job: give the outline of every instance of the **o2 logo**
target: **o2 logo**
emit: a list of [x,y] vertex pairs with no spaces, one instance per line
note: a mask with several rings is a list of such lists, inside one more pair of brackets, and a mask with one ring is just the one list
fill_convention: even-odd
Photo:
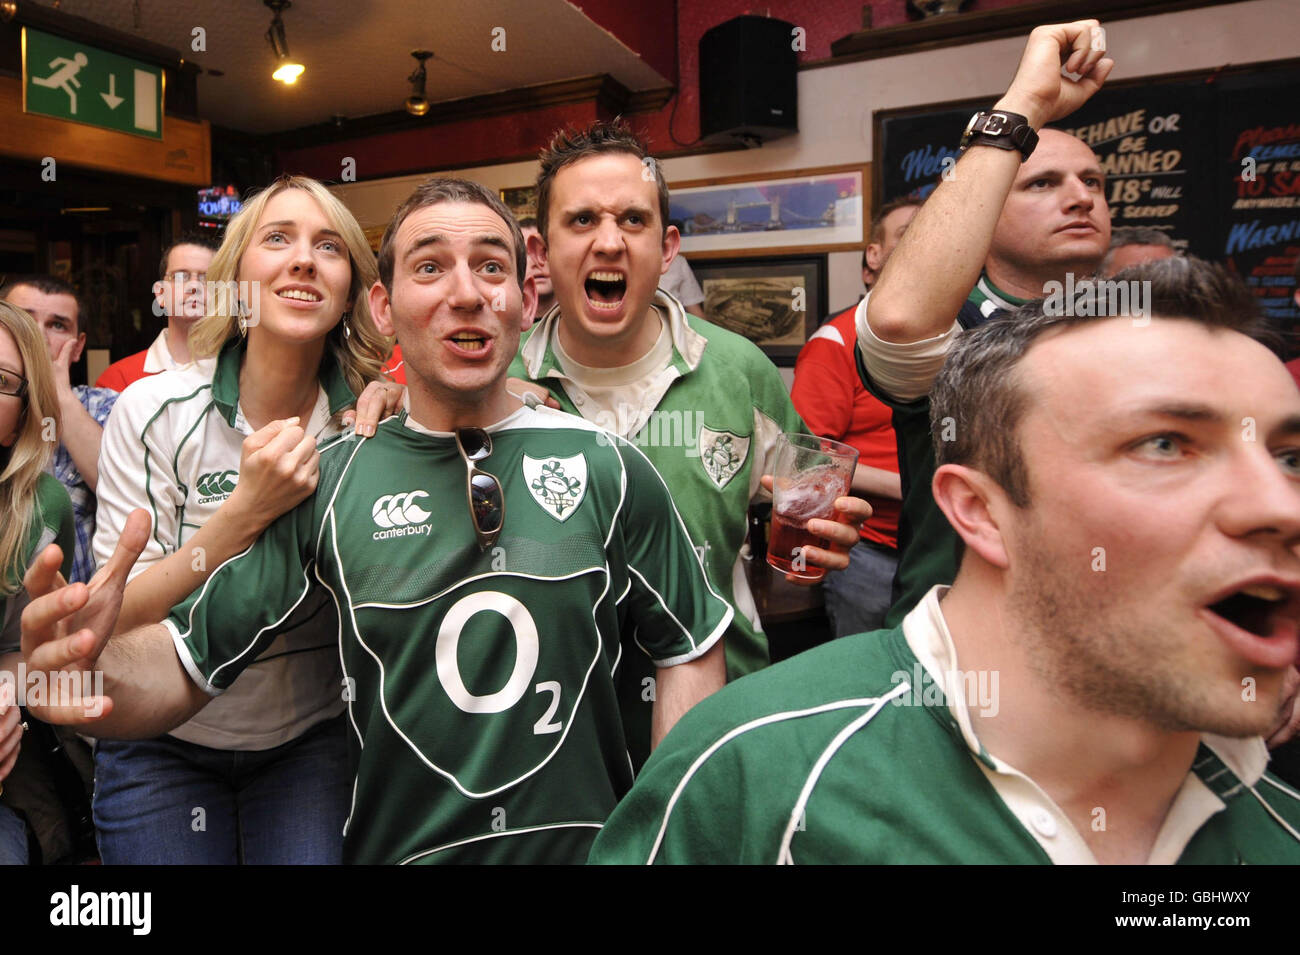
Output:
[[[537,668],[540,649],[537,627],[527,608],[514,597],[500,592],[486,591],[465,596],[456,602],[446,614],[439,629],[435,650],[436,668],[439,681],[450,700],[464,713],[487,714],[504,712],[517,704],[528,692]],[[504,617],[511,627],[515,642],[515,658],[511,674],[502,688],[492,693],[477,695],[470,692],[464,682],[458,663],[458,650],[461,636],[467,624],[475,615],[490,611]],[[559,710],[562,687],[558,681],[544,681],[532,686],[533,693],[550,696],[548,708],[532,727],[535,735],[559,733],[564,725],[554,718]]]

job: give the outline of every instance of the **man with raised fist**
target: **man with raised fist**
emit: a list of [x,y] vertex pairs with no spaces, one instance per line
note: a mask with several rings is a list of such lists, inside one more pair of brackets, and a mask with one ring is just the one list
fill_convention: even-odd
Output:
[[[1046,283],[1093,277],[1109,245],[1110,223],[1100,162],[1089,146],[1073,136],[1043,127],[1072,113],[1101,87],[1114,62],[1105,55],[1105,33],[1095,19],[1037,29],[1032,33],[1012,85],[992,109],[973,116],[962,139],[962,155],[911,222],[868,297],[859,306],[856,320],[859,372],[867,389],[892,409],[903,482],[903,501],[898,534],[900,561],[886,626],[897,625],[933,585],[952,583],[958,560],[958,538],[930,494],[935,461],[931,441],[930,388],[955,340],[967,330],[1043,295]],[[961,421],[942,419],[935,423],[940,440],[951,440]],[[1063,76],[1062,66],[1079,78]]]

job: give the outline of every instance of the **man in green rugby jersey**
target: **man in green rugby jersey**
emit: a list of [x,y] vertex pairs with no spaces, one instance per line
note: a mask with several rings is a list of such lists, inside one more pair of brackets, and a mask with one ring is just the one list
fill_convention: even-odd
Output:
[[732,684],[702,703],[663,741],[597,840],[592,861],[692,863],[1300,863],[1300,795],[1268,773],[1266,741],[1295,730],[1295,664],[1300,643],[1300,392],[1277,357],[1256,338],[1264,326],[1244,285],[1217,266],[1176,257],[1125,271],[1121,277],[1149,287],[1148,313],[1107,317],[1106,295],[1094,288],[1066,315],[1042,301],[969,332],[955,344],[931,394],[935,416],[959,421],[955,441],[938,441],[934,497],[966,548],[954,584],[934,587],[899,627],[837,640]]
[[[1070,301],[1050,297],[955,336],[929,398],[936,471],[927,488],[963,548],[954,582],[931,587],[897,627],[835,641],[726,687],[691,713],[656,751],[596,842],[591,861],[692,863],[1300,863],[1300,794],[1265,771],[1270,743],[1295,731],[1296,658],[1300,640],[1300,395],[1282,363],[1262,343],[1269,337],[1247,290],[1219,266],[1173,257],[1119,273],[1128,296],[1089,282]],[[1110,67],[1096,20],[1036,28],[1002,108],[1028,114],[1034,127],[1066,113],[1100,84]],[[918,233],[939,192],[912,223],[904,240],[970,251],[968,236],[990,236],[1023,159],[1016,151],[974,145],[956,166],[957,199]],[[904,251],[901,246],[882,275],[882,288]]]
[[[108,640],[122,583],[147,522],[133,516],[109,571],[94,585],[53,590],[55,551],[46,551],[26,581],[36,599],[24,619],[24,649],[29,668],[102,668],[110,702],[92,730],[98,736],[154,736],[183,721],[228,687],[282,626],[306,612],[337,615],[356,780],[343,849],[351,862],[573,862],[585,859],[594,835],[633,779],[614,686],[622,629],[634,625],[659,671],[652,730],[656,741],[692,704],[724,683],[723,636],[734,612],[710,585],[664,483],[639,451],[578,418],[545,408],[527,408],[505,390],[505,375],[536,297],[518,226],[493,193],[464,180],[434,179],[421,186],[396,213],[384,240],[370,306],[381,330],[399,337],[406,361],[410,406],[367,439],[347,434],[323,448],[316,494],[272,525],[252,548],[227,562],[164,622]],[[83,711],[50,707],[40,715],[54,722],[90,723]]]
[[[669,192],[662,168],[630,128],[619,122],[597,122],[584,129],[558,131],[542,155],[538,187],[538,235],[530,237],[530,251],[547,264],[557,303],[526,336],[510,371],[520,387],[555,401],[559,407],[637,444],[672,488],[675,502],[714,585],[738,610],[726,637],[727,676],[733,680],[768,665],[769,649],[742,560],[750,503],[771,499],[761,477],[772,472],[782,432],[805,431],[777,367],[752,341],[688,312],[658,285],[680,250],[680,231],[669,222]],[[631,633],[627,635],[618,681],[632,755],[638,767],[648,755],[653,667]],[[820,534],[833,548],[804,547],[805,562],[833,570],[847,568],[859,525],[871,512],[866,500],[850,496],[837,500],[844,522],[822,521]]]

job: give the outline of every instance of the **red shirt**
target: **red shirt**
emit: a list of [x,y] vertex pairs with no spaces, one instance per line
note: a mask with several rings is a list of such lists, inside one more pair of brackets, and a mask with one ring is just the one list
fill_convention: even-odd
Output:
[[388,361],[383,368],[382,371],[390,376],[392,380],[400,384],[406,385],[406,377],[404,367],[404,360],[401,352],[400,345],[395,345],[392,353]]
[[1300,357],[1287,363],[1286,366],[1296,381],[1298,386],[1300,386]]
[[[869,393],[861,383],[855,361],[855,305],[831,319],[810,338],[798,355],[791,397],[796,409],[812,433],[846,443],[858,450],[861,464],[895,473],[899,471],[896,437],[892,425],[892,410]],[[865,539],[896,548],[901,501],[870,497],[874,515],[862,526],[861,535]]]
[[149,351],[145,350],[126,357],[110,365],[99,377],[94,384],[96,388],[106,388],[119,392],[123,391],[127,386],[140,379],[153,373],[145,372],[145,362]]

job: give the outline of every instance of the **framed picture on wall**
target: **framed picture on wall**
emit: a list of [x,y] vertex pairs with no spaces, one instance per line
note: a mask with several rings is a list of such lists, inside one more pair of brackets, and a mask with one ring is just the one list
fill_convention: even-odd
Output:
[[500,198],[517,220],[528,218],[535,218],[537,214],[537,191],[535,185],[500,189]]
[[752,340],[778,365],[791,366],[825,309],[827,294],[827,261],[824,255],[729,259],[710,259],[690,263],[705,294],[703,307],[708,320]]
[[851,165],[794,170],[787,173],[733,176],[671,184],[669,220],[682,233],[682,251],[693,259],[852,251],[863,248],[869,212],[866,197],[870,189],[870,164]]

